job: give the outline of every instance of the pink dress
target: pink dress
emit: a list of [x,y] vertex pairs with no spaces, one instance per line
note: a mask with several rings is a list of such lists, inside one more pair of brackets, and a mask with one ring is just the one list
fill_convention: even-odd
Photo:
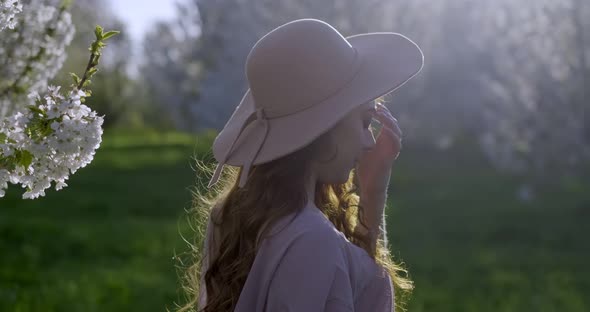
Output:
[[[263,240],[250,271],[237,303],[235,312],[273,312],[277,311],[292,312],[298,311],[315,312],[371,311],[380,312],[394,312],[393,297],[394,293],[391,280],[385,269],[380,266],[361,248],[350,242],[327,218],[322,212],[312,205],[307,205],[300,214],[293,219],[293,215],[287,216],[275,224],[272,231],[272,236]],[[206,291],[202,279],[199,310],[203,307],[206,300]],[[208,265],[206,255],[202,268]],[[210,234],[210,227],[207,228],[207,239]],[[206,238],[205,247],[209,244]]]

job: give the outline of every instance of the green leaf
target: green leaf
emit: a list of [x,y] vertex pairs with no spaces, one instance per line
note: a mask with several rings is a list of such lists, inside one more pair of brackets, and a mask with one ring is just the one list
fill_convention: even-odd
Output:
[[45,114],[45,112],[39,108],[33,105],[30,105],[28,106],[29,110],[33,112],[44,116]]
[[98,65],[100,58],[102,54],[99,52],[97,52],[93,61],[93,62],[95,66]]
[[100,25],[96,25],[95,30],[95,35],[97,40],[101,40],[103,35],[103,29]]
[[0,133],[0,142],[3,143],[4,143],[7,137],[7,135],[3,133]]
[[10,156],[4,157],[5,156],[0,156],[0,169],[5,169],[9,171],[13,171],[15,168],[15,163],[14,156]]
[[22,153],[21,164],[26,168],[28,168],[31,164],[33,160],[33,156],[29,151],[25,150]]
[[74,84],[77,85],[80,83],[81,78],[74,73],[70,72],[70,74],[73,80],[74,80]]
[[33,158],[33,156],[29,151],[25,150],[17,150],[16,154],[17,158],[17,164],[24,167],[24,168],[28,168],[32,162]]
[[88,72],[88,76],[90,77],[95,74],[98,70],[98,68],[94,67],[92,67]]
[[120,31],[108,31],[107,33],[103,34],[102,40],[104,40],[108,39],[113,36],[120,33]]

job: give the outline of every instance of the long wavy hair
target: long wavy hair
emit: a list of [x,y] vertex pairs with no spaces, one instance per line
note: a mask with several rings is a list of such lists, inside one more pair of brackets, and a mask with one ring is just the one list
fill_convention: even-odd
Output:
[[[180,267],[186,303],[178,307],[177,312],[196,311],[198,306],[200,281],[203,273],[207,291],[206,307],[197,312],[208,312],[233,311],[252,265],[262,238],[277,220],[292,213],[301,211],[307,203],[305,184],[309,175],[311,160],[319,161],[318,152],[324,145],[328,131],[308,145],[283,157],[270,162],[252,167],[250,176],[244,188],[237,188],[242,169],[234,167],[226,167],[218,182],[203,195],[197,187],[193,193],[192,205],[188,212],[190,225],[196,233],[193,242],[186,240],[189,245],[188,264],[180,258]],[[380,238],[372,251],[367,225],[363,221],[364,210],[360,202],[359,189],[355,173],[354,168],[345,184],[316,184],[315,204],[341,232],[345,234],[349,241],[365,250],[377,263],[386,269],[391,278],[395,291],[395,302],[396,310],[404,310],[406,301],[413,288],[413,284],[402,264],[395,263],[384,240]],[[202,272],[204,232],[209,218],[221,237],[214,237],[218,245],[217,256],[209,261],[209,270]],[[197,167],[204,172],[211,173],[215,168],[197,160]]]

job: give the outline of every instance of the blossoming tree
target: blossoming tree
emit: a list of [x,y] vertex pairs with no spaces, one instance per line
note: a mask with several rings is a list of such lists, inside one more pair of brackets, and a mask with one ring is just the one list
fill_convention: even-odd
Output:
[[91,82],[90,78],[98,71],[97,67],[106,39],[116,35],[118,31],[103,32],[102,27],[96,25],[95,32],[96,39],[90,46],[90,57],[82,78],[72,72],[73,83],[68,91],[63,95],[59,86],[48,86],[48,80],[54,77],[65,61],[65,48],[71,41],[75,32],[68,9],[71,1],[62,1],[58,7],[46,4],[43,0],[22,1],[18,0],[0,0],[0,103],[0,197],[4,196],[8,183],[19,184],[26,190],[22,197],[32,199],[45,195],[45,191],[54,181],[56,191],[68,186],[65,182],[71,174],[90,163],[101,142],[103,117],[84,104],[84,99],[92,94],[88,88]]

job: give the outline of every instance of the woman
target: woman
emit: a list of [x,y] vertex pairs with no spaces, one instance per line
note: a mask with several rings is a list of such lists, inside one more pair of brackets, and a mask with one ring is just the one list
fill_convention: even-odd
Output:
[[[396,120],[380,101],[382,96],[396,89],[418,73],[423,65],[423,54],[417,45],[404,36],[394,33],[368,33],[345,38],[329,24],[315,19],[301,19],[282,25],[261,38],[254,46],[247,58],[246,71],[249,87],[241,102],[213,143],[213,154],[219,162],[209,184],[210,189],[222,177],[222,186],[215,189],[212,199],[198,194],[196,206],[207,226],[203,249],[196,248],[197,261],[187,271],[190,302],[181,310],[258,312],[269,311],[393,311],[394,288],[406,292],[412,289],[411,282],[398,274],[404,270],[391,260],[386,239],[383,210],[392,166],[401,148],[401,133]],[[382,126],[376,140],[370,127],[374,117]],[[226,176],[220,177],[225,163],[234,166]]]

